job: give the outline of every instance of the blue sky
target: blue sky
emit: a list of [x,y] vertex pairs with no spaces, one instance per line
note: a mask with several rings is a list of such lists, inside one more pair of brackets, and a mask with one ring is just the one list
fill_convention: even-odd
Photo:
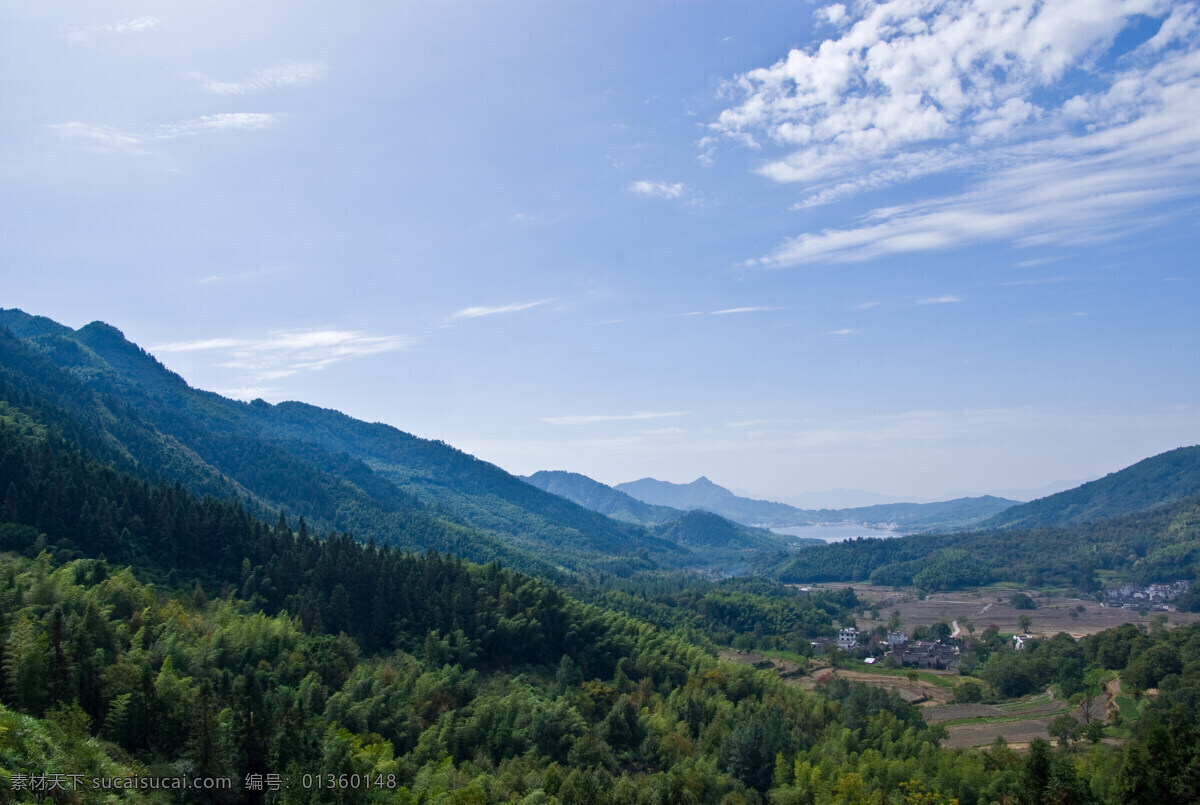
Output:
[[703,474],[729,487],[776,499],[840,488],[924,499],[1092,478],[1166,449],[1199,441],[1197,216],[1200,173],[1200,3],[1141,0],[897,2],[873,4],[749,3],[53,3],[6,7],[0,42],[0,272],[0,302],[77,326],[99,318],[115,325],[197,386],[244,398],[301,399],[451,443],[518,473],[567,468],[613,483],[649,475],[684,482]]

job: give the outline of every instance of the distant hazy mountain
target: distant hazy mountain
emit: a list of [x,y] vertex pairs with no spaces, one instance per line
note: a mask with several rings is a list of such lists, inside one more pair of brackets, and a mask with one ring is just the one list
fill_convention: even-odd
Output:
[[782,503],[769,502],[740,497],[702,476],[689,484],[678,484],[647,478],[617,485],[616,489],[646,503],[686,510],[699,509],[715,513],[742,524],[779,526],[804,525],[819,522],[804,511]]
[[803,510],[783,503],[763,501],[738,496],[702,476],[689,484],[676,484],[649,478],[619,485],[615,488],[645,503],[689,510],[698,509],[715,513],[742,524],[769,527],[784,527],[836,522],[891,524],[907,530],[921,530],[963,528],[1011,507],[1016,501],[988,496],[930,503],[892,503],[845,509]]
[[617,520],[645,525],[654,525],[677,519],[685,514],[684,510],[644,502],[582,474],[562,471],[539,471],[530,476],[523,476],[523,480],[545,491],[564,497],[590,509]]
[[539,488],[566,498],[614,519],[648,526],[653,534],[690,549],[707,550],[757,550],[778,551],[787,545],[822,544],[823,540],[783,537],[767,530],[738,523],[719,515],[698,509],[689,511],[646,503],[581,474],[559,471],[541,471],[522,479]]
[[1075,488],[1010,508],[980,523],[980,528],[1027,528],[1049,525],[1069,525],[1106,519],[1145,510],[1161,504],[1172,503],[1200,493],[1200,446],[1180,448],[1145,459],[1131,466]]
[[[780,499],[781,502],[807,510],[858,508],[891,503],[908,502],[929,502],[928,500],[908,498],[902,496],[881,494],[859,489],[843,489],[839,488],[821,492],[811,492],[792,495]],[[739,492],[743,496],[750,496],[746,493]]]

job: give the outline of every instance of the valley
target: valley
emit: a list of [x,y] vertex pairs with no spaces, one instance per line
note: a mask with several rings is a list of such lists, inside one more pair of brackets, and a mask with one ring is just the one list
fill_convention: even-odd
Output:
[[[394,778],[397,793],[378,791],[377,801],[447,800],[448,792],[490,802],[548,798],[568,805],[639,800],[645,792],[685,787],[698,802],[793,797],[831,804],[856,779],[894,793],[883,767],[904,768],[902,782],[938,792],[932,801],[988,801],[1015,793],[1041,764],[1054,763],[1060,786],[1103,788],[1140,773],[1171,781],[1180,758],[1200,751],[1200,735],[1174,734],[1175,754],[1142,755],[1191,714],[1200,659],[1200,611],[1194,580],[1200,555],[1200,448],[1180,448],[1066,493],[985,516],[969,500],[887,509],[914,518],[968,517],[960,529],[837,542],[780,535],[744,522],[758,503],[705,482],[687,486],[726,501],[709,507],[646,501],[578,475],[548,472],[523,480],[452,447],[301,403],[238,402],[193,388],[114,328],[97,323],[75,330],[17,311],[0,311],[0,593],[4,626],[0,719],[9,730],[4,762],[24,769],[44,755],[65,770],[103,767],[106,752],[125,770],[195,768],[232,779],[317,768]],[[1098,598],[1126,604],[1170,593],[1175,611],[1100,606]],[[1095,512],[1096,522],[1057,515],[1056,497],[1067,510]],[[252,790],[237,788],[221,801],[259,802]],[[936,776],[917,759],[937,757]],[[298,791],[281,801],[315,801]]]

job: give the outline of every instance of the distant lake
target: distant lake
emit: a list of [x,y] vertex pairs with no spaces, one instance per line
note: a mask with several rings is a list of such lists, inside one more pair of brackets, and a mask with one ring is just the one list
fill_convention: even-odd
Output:
[[904,535],[904,532],[873,528],[864,525],[839,523],[840,524],[796,526],[770,529],[775,533],[804,538],[814,538],[824,540],[828,542],[838,542],[859,537],[891,538]]

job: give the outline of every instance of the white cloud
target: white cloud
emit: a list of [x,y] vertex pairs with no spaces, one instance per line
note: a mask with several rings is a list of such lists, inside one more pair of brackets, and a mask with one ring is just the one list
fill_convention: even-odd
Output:
[[213,80],[199,73],[188,73],[189,77],[196,81],[206,93],[221,95],[241,95],[269,90],[275,88],[305,84],[319,79],[328,71],[328,65],[322,62],[295,60],[284,60],[255,72],[251,77],[241,81],[225,82]]
[[110,126],[84,123],[79,121],[73,121],[68,123],[54,124],[50,126],[61,138],[72,140],[81,140],[90,144],[93,149],[104,151],[112,151],[139,152],[146,138],[142,135],[120,131]]
[[220,113],[178,122],[160,125],[148,131],[124,131],[102,124],[91,124],[78,121],[50,125],[51,129],[64,139],[82,141],[93,150],[102,152],[145,153],[145,145],[205,133],[220,133],[258,130],[270,127],[279,122],[281,116],[270,113]]
[[251,343],[243,340],[227,338],[213,338],[182,342],[176,342],[163,344],[152,347],[150,351],[167,353],[176,352],[183,352],[206,351],[216,349],[223,349],[241,346]]
[[712,311],[710,315],[724,315],[776,311],[782,308],[774,307],[758,306],[756,307],[741,307],[724,309]]
[[837,3],[817,9],[814,13],[815,16],[833,25],[837,25],[846,19],[847,15],[845,4]]
[[158,26],[163,21],[159,18],[150,16],[124,19],[113,23],[74,27],[67,29],[64,33],[65,38],[72,42],[79,43],[87,41],[99,35],[108,34],[117,34],[138,33],[150,30]]
[[607,422],[632,421],[684,416],[691,412],[683,411],[671,411],[667,412],[639,412],[631,414],[615,414],[577,415],[544,418],[540,421],[554,425],[577,425]]
[[268,113],[218,113],[171,124],[159,126],[151,134],[150,139],[161,140],[207,132],[246,131],[267,128],[278,122],[280,115]]
[[746,420],[727,422],[725,427],[734,428],[741,428],[762,426],[764,425],[773,424],[776,420],[758,419]]
[[204,276],[195,281],[199,284],[209,284],[228,283],[246,281],[275,275],[289,271],[289,266],[277,264],[269,265],[239,273],[219,274]]
[[[223,352],[225,356],[214,365],[243,371],[254,385],[239,390],[261,391],[267,388],[262,382],[276,380],[306,371],[322,370],[340,362],[407,349],[415,343],[414,339],[397,335],[373,336],[361,331],[335,330],[314,330],[310,331],[278,331],[262,338],[246,339],[222,337],[161,344],[150,348],[153,353]],[[231,396],[246,397],[246,392]]]
[[848,328],[838,329],[839,330],[830,331],[825,334],[828,336],[846,336],[859,334],[860,330]]
[[920,299],[913,303],[916,305],[924,305],[947,304],[960,303],[964,301],[961,297],[950,295],[942,295],[940,296]]
[[[1155,205],[1200,194],[1200,4],[1159,0],[1018,0],[999,6],[989,0],[893,0],[884,3],[855,5],[834,36],[813,48],[793,50],[778,63],[737,76],[724,90],[737,101],[712,122],[702,149],[724,139],[758,147],[768,154],[758,171],[775,181],[798,184],[805,192],[796,210],[832,203],[864,192],[951,170],[966,175],[966,190],[953,196],[876,212],[858,222],[793,237],[751,265],[776,266],[869,259],[895,253],[952,247],[981,240],[1073,244],[1100,240],[1157,222]],[[1158,34],[1117,59],[1107,53],[1115,38],[1141,14],[1163,21]],[[1089,91],[1067,90],[1063,78],[1087,74]]]
[[629,187],[629,191],[652,198],[669,199],[682,198],[688,191],[683,183],[670,184],[662,182],[640,180],[632,183]]
[[548,299],[531,302],[492,307],[482,306],[476,306],[468,307],[458,311],[451,315],[451,319],[474,318],[499,314],[518,312],[545,304],[554,300]]

